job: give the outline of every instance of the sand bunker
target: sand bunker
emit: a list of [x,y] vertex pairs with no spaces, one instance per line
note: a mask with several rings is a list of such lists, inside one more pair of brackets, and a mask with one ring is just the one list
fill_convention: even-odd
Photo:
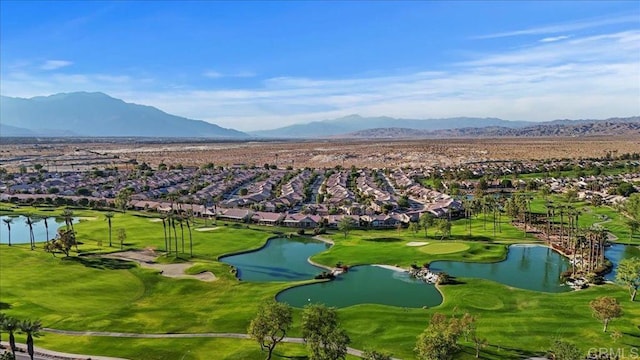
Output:
[[405,245],[407,246],[416,247],[423,246],[429,244],[428,242],[410,242]]
[[194,230],[197,231],[204,232],[207,231],[211,231],[219,229],[219,227],[206,227],[204,228],[198,228]]
[[160,218],[153,218],[155,219],[151,219],[148,221],[153,222],[161,222],[164,220]]
[[141,267],[154,269],[160,271],[161,275],[174,278],[186,278],[197,279],[203,281],[215,281],[217,278],[212,272],[204,272],[194,275],[187,274],[184,272],[195,264],[190,262],[171,264],[159,264],[154,262],[158,256],[153,250],[148,249],[146,250],[133,250],[103,255],[103,257],[138,262]]

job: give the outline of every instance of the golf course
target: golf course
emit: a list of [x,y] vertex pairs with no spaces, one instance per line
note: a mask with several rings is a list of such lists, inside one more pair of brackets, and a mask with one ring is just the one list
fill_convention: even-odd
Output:
[[[292,287],[317,282],[312,278],[289,281],[247,281],[238,279],[234,268],[223,261],[222,256],[260,249],[271,239],[290,236],[294,229],[195,219],[189,229],[178,227],[170,254],[166,254],[165,229],[157,213],[128,211],[115,213],[108,221],[103,211],[73,208],[74,226],[78,246],[71,249],[69,256],[44,251],[45,238],[37,238],[35,249],[31,250],[28,239],[19,239],[17,228],[24,234],[24,222],[14,221],[11,247],[3,240],[0,246],[0,311],[15,318],[41,320],[45,331],[35,341],[36,346],[63,352],[137,359],[264,359],[257,341],[239,338],[220,338],[196,334],[245,334],[261,303]],[[610,283],[581,290],[555,293],[528,290],[474,277],[458,277],[453,285],[436,285],[444,300],[437,306],[404,307],[365,303],[338,308],[340,323],[351,339],[350,348],[390,352],[394,358],[413,359],[416,337],[425,329],[433,313],[461,315],[467,312],[477,317],[477,332],[488,341],[479,353],[482,359],[522,358],[545,355],[554,339],[562,339],[576,344],[585,353],[592,348],[621,348],[628,354],[640,344],[640,304],[630,301],[628,288]],[[451,234],[446,240],[431,230],[414,232],[404,229],[376,230],[353,230],[347,233],[329,231],[321,237],[334,244],[311,256],[310,261],[330,268],[339,263],[351,266],[377,264],[406,268],[435,261],[448,261],[493,263],[506,260],[511,244],[543,244],[540,240],[511,225],[510,220],[503,216],[497,232],[479,216],[469,220],[464,219],[452,221]],[[638,238],[630,238],[617,212],[606,208],[592,208],[584,203],[581,226],[602,222],[602,214],[609,219],[606,228],[623,243],[631,241],[637,251]],[[608,332],[603,332],[601,322],[593,317],[589,304],[591,300],[604,295],[614,297],[621,304],[624,314],[610,323]],[[59,217],[65,208],[51,207],[24,207],[3,203],[0,216]],[[119,332],[131,334],[195,334],[191,337],[152,338],[113,337],[55,333],[46,329],[80,332]],[[285,343],[278,346],[273,356],[278,359],[305,358],[304,344]],[[287,337],[301,337],[301,308],[294,308],[293,326]],[[459,359],[475,358],[475,346],[462,338]],[[304,241],[313,241],[310,236],[292,235]],[[129,258],[130,254],[145,255],[140,259]],[[3,239],[7,233],[7,227],[1,224]],[[614,339],[610,335],[615,331],[623,336]],[[534,211],[541,204],[533,200]],[[24,342],[22,335],[17,334],[18,342]],[[56,233],[51,227],[50,238]]]

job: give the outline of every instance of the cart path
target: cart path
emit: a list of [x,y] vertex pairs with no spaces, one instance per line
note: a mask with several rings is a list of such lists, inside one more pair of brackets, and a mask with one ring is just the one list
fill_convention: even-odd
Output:
[[[45,332],[65,335],[78,336],[89,336],[112,337],[141,338],[225,338],[246,339],[250,339],[249,334],[237,333],[164,333],[136,333],[114,332],[84,331],[79,331],[63,330],[48,328],[43,328],[42,331]],[[304,344],[304,338],[286,337],[281,341],[288,343]],[[347,349],[347,353],[354,356],[361,357],[363,356],[363,351],[349,347]],[[103,357],[104,360],[121,360],[123,359],[109,358]],[[394,360],[401,360],[396,358],[391,358]],[[92,359],[97,358],[92,356]]]
[[[619,238],[610,231],[609,230],[605,228],[606,232],[607,230],[608,240],[613,242],[617,242]],[[604,227],[601,225],[608,223],[612,221],[612,220],[613,219],[609,218],[605,220],[600,222],[594,223],[593,226],[597,226]]]

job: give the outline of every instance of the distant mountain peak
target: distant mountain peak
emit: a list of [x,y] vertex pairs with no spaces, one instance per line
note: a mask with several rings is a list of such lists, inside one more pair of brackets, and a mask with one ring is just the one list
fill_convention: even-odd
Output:
[[36,133],[51,133],[50,129],[65,133],[77,134],[81,136],[98,136],[181,137],[248,138],[248,135],[236,130],[223,128],[217,125],[200,120],[194,120],[166,113],[154,107],[125,102],[101,92],[73,92],[62,93],[28,99],[1,97],[0,114],[3,124],[18,128]]

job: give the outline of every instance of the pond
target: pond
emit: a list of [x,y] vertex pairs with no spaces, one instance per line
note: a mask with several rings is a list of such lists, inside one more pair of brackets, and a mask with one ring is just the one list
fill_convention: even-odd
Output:
[[611,272],[605,275],[605,280],[614,281],[617,273],[617,266],[620,261],[621,260],[633,257],[640,257],[640,249],[638,246],[626,245],[618,243],[615,243],[605,249],[605,256],[613,263],[613,268]]
[[569,262],[558,253],[545,246],[531,245],[511,245],[509,249],[508,256],[504,261],[492,263],[475,263],[452,261],[435,261],[430,264],[431,271],[439,272],[443,271],[455,277],[468,277],[488,279],[513,287],[543,292],[555,293],[571,291],[570,287],[563,284],[560,280],[560,275],[570,267]]
[[284,290],[275,297],[278,301],[287,303],[296,307],[301,307],[310,303],[319,303],[338,308],[361,304],[380,304],[401,307],[420,308],[424,306],[431,307],[439,305],[443,301],[443,297],[434,286],[412,278],[407,273],[373,265],[364,265],[350,268],[348,272],[331,281],[300,286]]
[[331,246],[321,241],[297,238],[275,238],[268,241],[264,247],[255,251],[222,257],[220,261],[234,266],[238,271],[237,275],[240,280],[247,281],[261,282],[272,281],[289,281],[310,280],[324,270],[308,263],[308,257],[325,250]]
[[[8,244],[9,236],[8,228],[3,219],[11,218],[13,220],[11,224],[11,244],[22,244],[30,242],[29,228],[25,222],[27,218],[24,216],[0,216],[0,244]],[[47,239],[47,233],[43,216],[41,218],[31,217],[34,222],[32,226],[36,242],[45,242]],[[64,219],[61,217],[46,217],[49,230],[49,239],[55,238],[58,228],[65,225]],[[74,218],[72,222],[76,223],[78,222],[78,218]]]
[[[363,265],[353,267],[346,273],[331,281],[319,282],[299,286],[287,289],[277,294],[276,299],[296,307],[301,307],[310,303],[321,303],[338,308],[362,304],[378,304],[408,308],[433,307],[442,303],[443,297],[435,286],[423,282],[412,278],[406,272],[398,271],[386,266]],[[511,245],[507,257],[504,261],[492,263],[473,263],[454,261],[436,261],[431,263],[432,271],[443,271],[453,276],[480,278],[491,280],[513,287],[549,293],[571,292],[572,288],[560,282],[560,274],[570,268],[568,260],[546,246],[536,245]],[[240,280],[262,282],[269,281],[294,281],[309,280],[324,270],[309,263],[307,258],[329,248],[329,244],[307,239],[274,238],[268,241],[263,248],[250,252],[223,257],[221,261],[236,267]],[[607,255],[616,265],[620,258],[634,256],[640,249],[619,245],[615,245],[607,250]]]

